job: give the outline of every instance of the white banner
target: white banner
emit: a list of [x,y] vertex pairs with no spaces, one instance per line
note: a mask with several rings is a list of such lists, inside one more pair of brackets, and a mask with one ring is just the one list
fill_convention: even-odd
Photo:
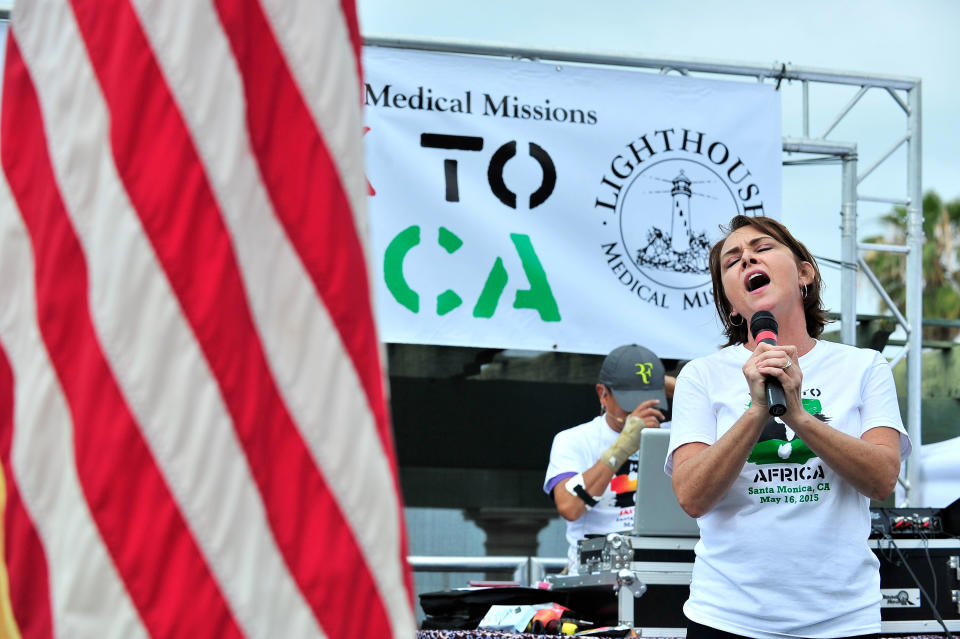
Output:
[[735,214],[780,216],[781,138],[779,94],[768,85],[502,59],[369,47],[364,48],[367,158],[372,245],[381,340],[390,342],[603,353],[622,343],[637,342],[668,358],[691,358],[714,350],[721,341],[706,257],[720,230]]

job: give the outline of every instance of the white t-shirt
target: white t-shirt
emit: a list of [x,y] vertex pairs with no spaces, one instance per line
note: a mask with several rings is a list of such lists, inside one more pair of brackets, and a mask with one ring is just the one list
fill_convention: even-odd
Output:
[[[567,522],[566,538],[568,543],[568,574],[574,575],[578,574],[577,542],[589,535],[605,535],[609,533],[632,530],[634,521],[635,496],[637,481],[638,453],[634,452],[616,472],[595,505],[577,520]],[[571,476],[584,472],[596,464],[602,453],[614,443],[620,434],[609,427],[604,415],[600,415],[589,422],[559,432],[554,439],[544,483],[543,490],[549,495],[556,484],[562,484]],[[663,422],[660,428],[669,428],[669,422]]]
[[[690,620],[721,630],[758,639],[793,637],[839,637],[880,632],[880,590],[879,563],[867,543],[870,531],[869,499],[827,466],[783,424],[772,418],[733,485],[712,510],[698,520],[700,530],[690,592],[683,611]],[[886,426],[900,431],[901,459],[908,457],[912,446],[902,425],[893,378],[887,361],[876,351],[821,341],[798,361],[803,372],[802,399],[807,410],[836,429],[858,438],[873,427]],[[691,441],[713,444],[742,416],[750,401],[749,389],[741,368],[752,353],[741,344],[688,363],[679,375],[674,399],[672,436],[664,471],[671,475],[674,449]]]

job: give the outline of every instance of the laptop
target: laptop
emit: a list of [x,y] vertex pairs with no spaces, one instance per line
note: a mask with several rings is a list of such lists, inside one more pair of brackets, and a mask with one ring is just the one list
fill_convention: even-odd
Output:
[[646,428],[641,433],[637,479],[635,517],[633,535],[643,536],[699,537],[700,532],[696,519],[686,514],[679,505],[672,488],[671,479],[663,471],[670,438],[670,429]]

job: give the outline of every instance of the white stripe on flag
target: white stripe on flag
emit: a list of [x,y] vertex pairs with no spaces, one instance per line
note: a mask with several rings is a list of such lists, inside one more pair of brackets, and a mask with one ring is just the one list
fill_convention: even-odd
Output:
[[362,246],[368,250],[367,195],[363,147],[354,141],[363,127],[362,86],[346,23],[339,0],[290,1],[286,0],[261,0],[262,5],[292,73],[336,165],[349,200]]
[[[44,20],[55,20],[63,26],[56,36],[60,49],[58,56],[49,56],[49,35],[34,29],[17,29],[19,43],[37,85],[51,146],[51,156],[64,199],[88,259],[93,317],[102,346],[156,460],[244,631],[251,637],[272,637],[281,627],[285,636],[323,636],[310,610],[290,576],[274,542],[263,507],[215,381],[136,217],[113,165],[106,109],[68,5],[50,2],[44,8]],[[83,127],[76,127],[70,116],[83,113]],[[65,71],[62,60],[70,60],[70,68]]]
[[14,433],[11,456],[13,468],[26,508],[34,522],[48,561],[53,621],[56,635],[62,637],[96,637],[123,639],[149,639],[147,634],[105,547],[90,513],[77,474],[74,457],[72,423],[63,394],[49,360],[37,326],[23,322],[25,317],[36,317],[32,247],[6,180],[0,172],[0,282],[4,283],[4,301],[0,308],[0,341],[7,352],[14,375],[15,387]]
[[[399,637],[414,624],[398,559],[401,555],[398,525],[401,513],[388,460],[377,435],[373,417],[366,408],[361,383],[331,321],[301,263],[275,217],[250,150],[244,110],[242,84],[235,67],[218,63],[232,57],[218,20],[207,4],[195,4],[170,12],[166,3],[150,0],[135,0],[135,5],[171,89],[188,125],[232,235],[248,296],[275,379],[292,414],[359,541]],[[342,401],[345,394],[354,397],[354,401]]]

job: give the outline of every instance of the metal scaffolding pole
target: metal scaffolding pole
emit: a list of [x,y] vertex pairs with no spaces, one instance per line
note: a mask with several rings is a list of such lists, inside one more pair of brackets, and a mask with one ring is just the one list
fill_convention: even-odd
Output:
[[908,95],[908,163],[907,190],[909,199],[907,227],[907,241],[908,249],[906,275],[906,314],[911,326],[907,340],[909,350],[907,358],[907,428],[916,452],[912,458],[907,460],[906,506],[924,506],[920,474],[920,447],[922,443],[921,415],[922,331],[922,287],[923,283],[922,260],[924,239],[921,173],[921,87],[919,79]]
[[[842,231],[841,254],[841,288],[844,293],[841,299],[841,341],[846,344],[856,345],[856,280],[858,268],[857,257],[858,253],[857,230],[857,144],[828,141],[817,139],[801,139],[783,138],[783,152],[824,155],[839,157],[842,163],[841,196],[841,227]],[[854,291],[852,295],[847,291]]]
[[857,193],[858,189],[857,170],[857,157],[855,152],[842,156],[842,177],[841,210],[842,221],[841,268],[841,289],[843,293],[841,297],[841,336],[843,343],[856,346],[856,291],[858,247],[857,222]]
[[845,73],[813,68],[802,68],[787,64],[777,64],[766,66],[708,61],[692,59],[658,58],[643,57],[624,53],[602,53],[553,48],[539,48],[452,39],[413,38],[380,34],[364,36],[364,43],[368,45],[439,52],[521,58],[565,62],[722,74],[786,80],[809,81],[886,88],[897,90],[909,90],[918,82],[913,78],[857,73]]

